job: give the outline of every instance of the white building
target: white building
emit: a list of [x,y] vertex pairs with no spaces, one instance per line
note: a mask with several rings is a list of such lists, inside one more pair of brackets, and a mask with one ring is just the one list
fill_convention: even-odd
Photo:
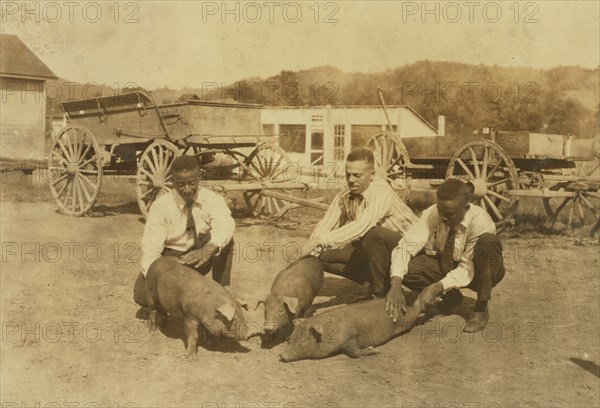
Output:
[[[342,163],[351,149],[365,146],[368,140],[374,134],[388,128],[386,118],[381,106],[324,106],[302,107],[284,107],[264,106],[261,111],[262,132],[266,135],[273,134],[280,134],[279,144],[289,155],[293,161],[307,168],[313,165],[335,162]],[[388,106],[387,111],[394,130],[403,138],[444,135],[444,116],[439,117],[437,130],[429,123],[408,106]]]

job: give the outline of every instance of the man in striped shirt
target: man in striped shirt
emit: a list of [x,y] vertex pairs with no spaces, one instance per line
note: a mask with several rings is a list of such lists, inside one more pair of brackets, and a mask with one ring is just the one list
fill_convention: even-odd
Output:
[[[370,283],[370,295],[381,297],[385,296],[390,286],[389,270],[391,261],[390,254],[404,234],[418,219],[409,207],[404,203],[387,182],[375,175],[373,152],[368,149],[359,149],[351,152],[347,158],[345,168],[346,178],[348,187],[336,195],[322,220],[318,223],[309,240],[303,246],[302,255],[310,254],[318,257],[324,270],[331,273],[350,279],[359,284]],[[315,263],[307,263],[307,267]]]

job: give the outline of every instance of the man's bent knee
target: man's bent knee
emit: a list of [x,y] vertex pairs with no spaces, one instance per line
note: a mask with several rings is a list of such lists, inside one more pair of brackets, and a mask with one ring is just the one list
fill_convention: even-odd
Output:
[[373,227],[369,230],[367,232],[364,236],[363,238],[363,242],[366,241],[384,241],[384,237],[382,233],[386,229],[383,227],[378,225]]
[[144,307],[148,306],[147,302],[145,286],[145,279],[141,271],[135,282],[133,292],[134,301],[140,306]]
[[496,235],[491,233],[485,233],[480,236],[475,246],[475,256],[482,257],[484,262],[496,262],[500,260],[502,256],[502,247],[501,243]]

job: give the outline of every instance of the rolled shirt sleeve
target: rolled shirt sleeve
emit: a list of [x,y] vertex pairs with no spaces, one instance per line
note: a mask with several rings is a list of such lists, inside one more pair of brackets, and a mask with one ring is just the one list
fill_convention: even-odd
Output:
[[316,239],[324,246],[326,242],[324,239],[324,235],[331,231],[338,225],[341,215],[340,200],[344,193],[344,192],[337,194],[332,201],[325,214],[321,220],[317,224],[310,237],[310,239]]
[[391,266],[390,273],[391,277],[397,277],[402,279],[406,274],[408,270],[408,265],[411,259],[424,247],[428,240],[430,232],[430,225],[433,221],[431,215],[433,207],[430,207],[423,212],[418,222],[409,229],[392,252],[391,259]]
[[146,276],[148,270],[153,261],[161,257],[168,234],[168,228],[166,220],[158,206],[153,205],[150,209],[145,226],[142,241],[142,250],[141,263],[143,276]]
[[218,254],[231,240],[235,230],[235,222],[224,198],[220,195],[211,191],[202,192],[211,196],[206,201],[202,203],[203,209],[206,213],[208,222],[210,227],[211,240],[208,242],[218,247]]

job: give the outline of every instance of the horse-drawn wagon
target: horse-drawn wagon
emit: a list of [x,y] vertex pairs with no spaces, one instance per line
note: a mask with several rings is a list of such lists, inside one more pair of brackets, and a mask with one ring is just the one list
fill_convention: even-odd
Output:
[[[497,132],[493,129],[486,129],[482,133],[463,136],[447,136],[402,138],[390,131],[384,131],[372,136],[367,144],[375,153],[378,171],[391,182],[398,179],[434,179],[457,178],[471,181],[475,188],[475,203],[487,210],[500,228],[511,221],[521,197],[541,197],[550,222],[554,223],[565,213],[564,221],[570,226],[597,224],[600,219],[600,176],[598,170],[600,166],[600,153],[597,139],[576,139],[571,135],[556,135],[526,132]],[[382,106],[385,112],[383,97],[379,89]]]
[[[68,124],[54,139],[49,157],[50,190],[61,212],[71,215],[83,215],[92,207],[98,196],[103,174],[135,175],[137,200],[142,214],[146,215],[150,205],[157,197],[171,190],[170,164],[179,154],[190,154],[196,156],[203,172],[202,184],[222,192],[242,191],[246,203],[253,213],[279,217],[295,206],[304,205],[325,209],[328,205],[289,194],[292,190],[307,189],[307,184],[298,181],[294,175],[299,169],[291,163],[286,152],[279,147],[276,135],[260,135],[260,105],[206,103],[196,100],[185,100],[159,106],[146,92],[136,91],[119,95],[62,103]],[[388,117],[389,130],[374,134],[365,145],[375,152],[377,173],[395,186],[398,180],[459,178],[472,181],[475,188],[475,203],[486,209],[500,228],[511,221],[521,197],[541,197],[550,221],[554,223],[565,213],[566,223],[572,226],[600,223],[600,178],[598,174],[600,158],[597,143],[592,140],[579,140],[570,136],[515,132],[490,131],[464,136],[448,136],[401,138],[393,131]],[[387,117],[383,96],[379,90],[383,110]],[[236,110],[236,115],[228,115],[226,110]]]
[[243,191],[244,200],[253,213],[280,217],[295,203],[323,208],[324,204],[303,199],[286,193],[294,189],[307,189],[307,184],[296,181],[289,173],[294,171],[286,152],[280,148],[275,135],[260,135],[260,111],[257,105],[210,103],[191,99],[158,106],[151,95],[140,90],[113,96],[66,102],[61,105],[68,123],[53,140],[48,162],[50,191],[61,212],[69,215],[82,216],[90,210],[98,197],[103,175],[135,176],[137,200],[142,214],[146,215],[152,202],[172,189],[170,167],[174,158],[182,154],[195,155],[202,169],[202,184],[220,191]]

